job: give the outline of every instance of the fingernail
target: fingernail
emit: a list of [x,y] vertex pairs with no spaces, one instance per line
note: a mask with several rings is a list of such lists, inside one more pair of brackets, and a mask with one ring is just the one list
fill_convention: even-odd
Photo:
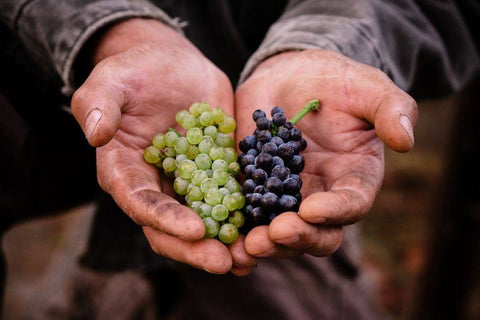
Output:
[[406,132],[409,136],[412,146],[414,143],[414,137],[412,124],[409,118],[405,115],[401,115],[400,118],[400,123]]
[[285,245],[288,244],[293,244],[297,243],[300,239],[300,237],[299,235],[295,235],[293,236],[277,240],[274,242],[280,243]]
[[91,139],[90,138],[94,132],[103,114],[98,108],[91,110],[87,117],[85,123],[85,127],[86,135],[87,139]]

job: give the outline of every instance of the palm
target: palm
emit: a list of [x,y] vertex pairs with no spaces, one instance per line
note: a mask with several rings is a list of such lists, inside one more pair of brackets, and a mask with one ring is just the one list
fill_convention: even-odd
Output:
[[[381,185],[384,167],[383,143],[378,136],[389,142],[390,146],[400,151],[411,147],[409,138],[405,141],[405,130],[401,129],[399,140],[391,139],[389,130],[399,131],[399,123],[385,129],[386,120],[380,117],[375,118],[376,113],[391,96],[398,100],[394,103],[399,106],[413,101],[396,87],[387,77],[376,70],[335,54],[322,51],[308,51],[300,53],[295,52],[281,54],[265,61],[236,92],[236,106],[238,122],[237,139],[252,133],[255,125],[251,119],[252,112],[257,108],[271,109],[274,105],[283,107],[288,118],[292,118],[306,102],[316,98],[320,99],[319,112],[307,114],[297,125],[308,143],[307,149],[302,153],[305,158],[305,168],[301,175],[303,180],[302,194],[305,200],[300,209],[300,216],[306,221],[300,221],[298,216],[285,214],[276,218],[268,229],[264,227],[254,229],[247,239],[247,249],[252,255],[274,244],[268,244],[267,236],[272,240],[298,250],[317,255],[328,254],[338,246],[343,233],[340,228],[330,233],[331,243],[330,250],[321,250],[314,242],[321,242],[326,233],[325,229],[315,228],[305,222],[339,226],[356,222],[368,211]],[[293,238],[296,233],[305,239],[295,245],[281,239]],[[395,106],[389,111],[396,111]],[[262,241],[267,244],[257,245]]]
[[[125,183],[133,178],[145,188],[156,190],[174,196],[173,190],[170,183],[160,183],[157,169],[143,160],[143,151],[151,142],[154,135],[160,132],[165,132],[170,126],[180,131],[184,130],[175,123],[175,114],[182,109],[188,108],[193,102],[206,101],[216,105],[220,105],[230,114],[234,114],[232,105],[233,95],[230,85],[224,76],[212,65],[206,60],[200,61],[191,55],[178,53],[173,54],[164,48],[160,49],[154,45],[150,45],[140,50],[124,53],[125,57],[115,57],[123,63],[115,69],[116,86],[122,93],[126,102],[122,107],[121,120],[118,129],[110,142],[106,145],[97,149],[97,164],[99,171],[99,180],[101,184],[109,183],[114,176],[111,172],[121,172],[123,176],[132,177],[128,180],[119,179],[118,187],[125,188]],[[185,69],[189,69],[189,76],[185,77]],[[101,72],[101,69],[93,72]]]
[[[247,82],[237,93],[237,116],[239,120],[238,139],[253,132],[255,126],[250,116],[254,110],[260,107],[269,109],[277,105],[283,107],[288,118],[292,118],[295,113],[299,111],[306,102],[315,98],[320,98],[320,107],[318,112],[309,113],[295,125],[300,129],[308,143],[308,147],[302,154],[305,158],[305,168],[301,175],[304,183],[302,189],[302,193],[304,197],[316,192],[327,191],[333,188],[348,187],[363,192],[356,183],[360,178],[363,182],[368,181],[371,187],[369,191],[373,197],[380,185],[383,174],[383,144],[376,134],[373,126],[364,119],[360,119],[353,113],[356,101],[348,98],[356,88],[350,88],[346,90],[348,79],[334,75],[348,73],[350,66],[343,66],[343,71],[330,62],[320,66],[317,61],[315,67],[296,62],[289,65],[282,64],[282,72],[268,73],[268,77],[260,77]],[[272,84],[277,83],[281,91],[272,90]],[[251,97],[258,97],[260,101],[252,101]],[[301,74],[301,77],[292,77],[293,74]],[[290,79],[286,84],[282,79]],[[335,74],[328,73],[331,69]],[[322,73],[315,73],[320,69]]]

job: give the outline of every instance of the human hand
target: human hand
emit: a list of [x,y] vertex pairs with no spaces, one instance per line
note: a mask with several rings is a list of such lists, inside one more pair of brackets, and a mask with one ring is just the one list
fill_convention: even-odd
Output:
[[339,54],[321,50],[306,50],[308,51],[282,53],[263,62],[237,91],[235,105],[238,124],[237,141],[254,130],[255,125],[251,118],[252,111],[259,108],[269,110],[274,106],[282,106],[289,120],[309,100],[320,98],[320,108],[318,112],[309,114],[297,124],[308,143],[307,149],[302,153],[305,159],[305,168],[301,175],[303,182],[302,192],[304,199],[299,209],[299,213],[287,212],[276,217],[269,226],[262,226],[252,229],[245,239],[246,250],[250,254],[259,257],[289,257],[305,253],[316,256],[326,256],[336,251],[342,242],[344,233],[343,226],[357,222],[368,212],[381,185],[384,172],[384,143],[395,151],[404,152],[410,150],[414,145],[413,128],[417,119],[417,107],[415,101],[398,87],[383,73],[376,69],[356,62]]
[[222,106],[228,114],[233,114],[233,92],[228,78],[196,49],[188,40],[170,28],[155,20],[132,19],[113,26],[102,36],[95,49],[93,58],[95,66],[87,80],[75,93],[72,100],[72,111],[91,145],[97,147],[97,175],[100,186],[113,197],[121,209],[141,226],[152,248],[156,253],[213,273],[225,273],[229,271],[241,275],[249,272],[257,261],[245,253],[242,237],[228,248],[219,241],[212,239],[202,239],[205,231],[201,218],[192,210],[177,201],[170,182],[160,178],[157,169],[143,160],[143,150],[150,144],[154,135],[171,127],[179,129],[175,122],[175,113],[197,101],[206,101],[215,106]]

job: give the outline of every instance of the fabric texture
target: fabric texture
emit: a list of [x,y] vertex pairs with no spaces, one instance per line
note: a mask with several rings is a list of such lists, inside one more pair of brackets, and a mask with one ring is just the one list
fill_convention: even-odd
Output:
[[259,48],[248,61],[241,77],[241,83],[249,76],[260,62],[275,54],[286,51],[304,49],[323,49],[338,52],[357,61],[377,68],[385,72],[397,85],[417,98],[433,98],[449,94],[463,86],[479,69],[479,55],[472,36],[473,30],[469,31],[455,1],[413,1],[409,0],[381,1],[364,0],[324,1],[313,0],[303,1],[290,1],[286,11],[271,28]]
[[106,25],[126,19],[136,17],[156,19],[165,23],[181,33],[181,25],[178,19],[171,18],[160,9],[148,1],[140,0],[105,0],[101,1],[85,0],[68,1],[64,0],[24,0],[22,1],[4,1],[0,3],[0,19],[17,34],[26,48],[33,56],[35,61],[41,66],[47,66],[55,69],[64,82],[63,92],[67,95],[73,94],[74,87],[73,82],[72,66],[81,49],[93,34]]

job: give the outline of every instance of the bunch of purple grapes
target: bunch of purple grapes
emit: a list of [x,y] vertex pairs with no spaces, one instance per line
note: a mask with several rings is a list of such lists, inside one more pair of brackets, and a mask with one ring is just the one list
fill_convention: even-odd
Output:
[[251,115],[256,124],[256,128],[253,134],[245,137],[239,143],[239,148],[243,152],[238,159],[245,178],[243,185],[246,202],[245,212],[246,228],[250,229],[256,226],[269,224],[278,214],[289,211],[298,211],[302,196],[300,192],[302,185],[302,181],[299,175],[305,165],[304,157],[299,153],[307,148],[307,142],[302,136],[301,131],[293,125],[310,111],[318,109],[318,100],[313,100],[306,107],[289,122],[286,117],[282,108],[274,107],[271,111],[272,118],[268,119],[264,110],[257,110]]

